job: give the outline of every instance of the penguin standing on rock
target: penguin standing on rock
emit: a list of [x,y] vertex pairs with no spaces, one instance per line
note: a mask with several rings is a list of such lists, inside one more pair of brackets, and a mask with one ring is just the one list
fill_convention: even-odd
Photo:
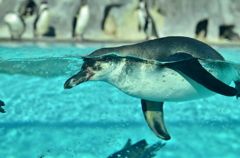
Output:
[[146,39],[148,40],[152,37],[159,38],[154,21],[150,14],[148,9],[147,2],[146,0],[139,0],[138,11],[139,27],[139,31],[144,31],[146,35]]
[[37,37],[42,36],[46,33],[48,32],[49,27],[50,15],[49,13],[47,0],[42,0],[41,4],[40,5],[37,17],[34,23],[34,36]]
[[37,13],[37,7],[34,1],[32,0],[26,0],[22,2],[18,10],[18,12],[19,12],[21,16],[26,17],[34,15]]
[[89,7],[87,3],[87,0],[81,0],[81,4],[78,10],[78,11],[74,17],[73,22],[73,34],[72,32],[73,37],[75,37],[81,40],[83,40],[83,35],[85,31],[89,21],[90,16]]
[[21,37],[24,31],[26,26],[24,21],[20,15],[20,14],[13,12],[9,12],[5,14],[4,18],[4,22],[7,24],[11,34],[11,39],[14,40],[20,40]]

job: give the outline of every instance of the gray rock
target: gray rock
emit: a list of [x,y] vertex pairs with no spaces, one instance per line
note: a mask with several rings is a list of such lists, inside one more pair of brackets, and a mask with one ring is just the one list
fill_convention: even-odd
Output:
[[[216,41],[219,40],[219,27],[232,25],[235,26],[233,32],[240,35],[240,24],[237,19],[240,17],[240,1],[236,0],[230,0],[226,1],[218,0],[213,1],[205,0],[198,1],[194,0],[149,0],[149,10],[156,24],[158,33],[161,37],[166,36],[174,36],[178,35],[192,37],[196,37],[195,31],[198,23],[204,19],[208,20],[206,40]],[[84,36],[87,39],[92,39],[103,40],[107,39],[126,40],[141,40],[145,38],[145,34],[138,31],[138,21],[136,8],[139,0],[89,0],[88,2],[90,9],[90,18],[89,25]],[[51,20],[50,25],[54,27],[56,34],[56,38],[61,39],[70,39],[72,30],[72,20],[82,0],[49,0],[49,8],[51,15]],[[2,0],[0,3],[0,18],[2,19],[4,15],[7,11],[14,11],[19,5],[22,0]],[[33,34],[32,27],[35,17],[33,16],[25,19],[27,26],[22,38],[33,38]],[[6,26],[2,20],[0,20],[0,37],[10,37]],[[104,13],[107,6],[116,4],[120,4],[122,7],[112,7],[109,12],[108,16],[106,17],[104,30],[102,30],[102,24],[104,17]],[[39,6],[41,0],[35,0],[35,3]]]

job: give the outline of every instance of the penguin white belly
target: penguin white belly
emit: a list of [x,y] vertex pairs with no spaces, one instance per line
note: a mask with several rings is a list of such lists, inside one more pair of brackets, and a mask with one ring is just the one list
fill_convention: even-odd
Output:
[[11,33],[13,37],[18,37],[24,32],[25,26],[23,22],[20,18],[16,13],[7,13],[4,17],[4,21],[9,25]]
[[36,33],[37,35],[41,35],[45,34],[48,30],[49,26],[49,22],[50,18],[49,12],[48,10],[44,10],[41,14],[36,24]]
[[143,31],[144,29],[144,27],[146,22],[146,18],[147,16],[145,12],[143,11],[145,10],[139,9],[138,11],[138,15],[140,30]]
[[75,29],[75,33],[78,35],[79,35],[83,34],[87,26],[89,19],[89,7],[87,6],[85,6],[81,8],[79,12],[79,15]]
[[214,92],[212,92],[197,83],[190,78],[171,69],[167,68],[163,68],[163,69],[158,71],[146,72],[142,71],[141,76],[136,74],[136,79],[132,80],[133,77],[126,78],[126,79],[118,88],[129,95],[139,98],[148,100],[161,102],[172,101],[184,101],[196,99],[210,96],[214,94]]
[[152,25],[152,20],[149,19],[148,22],[148,26],[147,30],[146,34],[147,32],[147,37],[151,37],[152,33],[152,29],[153,23]]
[[[185,101],[203,98],[211,96],[217,93],[209,90],[196,82],[184,74],[180,72],[176,72],[176,71],[169,68],[157,66],[139,64],[134,66],[128,67],[128,70],[126,74],[121,74],[118,80],[114,79],[109,82],[114,85],[122,91],[127,94],[131,96],[147,100],[161,102],[174,102]],[[212,65],[210,71],[213,71],[212,75],[227,84],[230,84],[236,74],[236,71],[227,69],[223,69],[219,70]],[[232,72],[232,75],[229,73]],[[205,65],[209,66],[208,64]]]

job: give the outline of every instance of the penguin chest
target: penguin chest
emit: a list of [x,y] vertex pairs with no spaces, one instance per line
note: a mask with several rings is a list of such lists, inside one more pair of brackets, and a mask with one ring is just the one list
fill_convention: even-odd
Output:
[[138,13],[139,26],[140,28],[139,27],[140,31],[143,31],[145,26],[147,16],[145,10],[144,9],[140,9],[139,8]]
[[75,29],[75,33],[78,35],[82,34],[85,30],[87,26],[89,19],[89,17],[90,15],[88,6],[85,6],[81,8],[79,12],[79,15]]
[[42,35],[48,31],[50,16],[48,10],[44,10],[39,17],[39,18],[36,24],[36,34],[41,35]]
[[201,98],[213,95],[214,93],[208,90],[194,81],[190,78],[171,69],[167,68],[162,68],[164,69],[157,71],[159,72],[145,72],[140,75],[135,74],[135,75],[132,74],[128,76],[125,81],[122,81],[122,84],[118,86],[119,89],[124,92],[131,96],[148,100],[155,101],[159,101],[163,102],[170,101],[183,101]]
[[[115,79],[116,82],[113,81],[112,84],[128,95],[139,98],[154,101],[163,102],[170,101],[168,102],[175,101],[185,101],[202,98],[208,97],[212,95],[217,94],[207,89],[190,78],[184,74],[181,73],[166,67],[137,65],[139,66],[132,67],[126,68],[129,70],[122,72],[118,79]],[[230,80],[225,82],[230,83]],[[219,77],[221,76],[216,76]]]

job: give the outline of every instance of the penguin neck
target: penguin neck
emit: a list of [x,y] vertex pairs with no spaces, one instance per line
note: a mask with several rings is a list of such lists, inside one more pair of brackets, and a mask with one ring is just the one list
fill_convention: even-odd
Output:
[[[106,79],[104,81],[109,83],[116,87],[120,90],[130,95],[132,94],[128,93],[129,89],[133,88],[132,84],[131,86],[131,82],[135,83],[140,81],[141,80],[139,74],[142,71],[143,67],[142,63],[137,61],[131,60],[133,59],[122,58],[120,61],[111,63],[111,69],[108,74]],[[153,67],[155,66],[151,67],[149,67],[151,70],[156,68]]]
[[40,15],[43,11],[48,9],[48,7],[47,3],[42,3],[39,8],[39,13]]
[[141,10],[145,10],[145,3],[143,2],[139,2],[139,9]]
[[119,82],[119,80],[120,80],[124,77],[123,73],[123,69],[125,69],[126,65],[126,59],[123,58],[121,61],[115,61],[111,62],[111,70],[109,72],[107,76],[109,77],[106,78],[102,80],[106,82],[107,82],[117,87]]

